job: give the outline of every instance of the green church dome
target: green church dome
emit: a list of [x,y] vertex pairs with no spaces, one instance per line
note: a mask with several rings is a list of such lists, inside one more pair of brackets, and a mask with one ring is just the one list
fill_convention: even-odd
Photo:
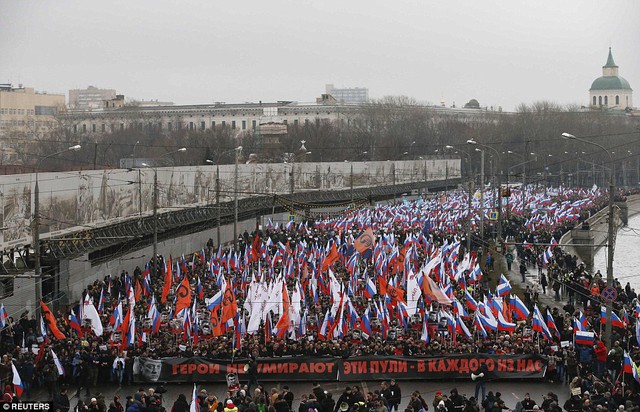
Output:
[[621,77],[617,76],[602,76],[593,81],[590,90],[632,90],[627,80]]

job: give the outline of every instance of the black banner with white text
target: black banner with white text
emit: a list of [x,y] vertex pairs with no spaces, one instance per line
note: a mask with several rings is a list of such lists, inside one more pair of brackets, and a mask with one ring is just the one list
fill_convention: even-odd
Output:
[[[496,355],[474,354],[453,354],[449,355],[422,357],[411,357],[397,356],[381,357],[377,356],[355,357],[345,359],[328,357],[313,358],[307,357],[262,358],[257,361],[258,376],[258,381],[360,381],[388,379],[405,380],[425,379],[434,380],[469,379],[472,374],[482,368],[486,371],[485,379],[528,379],[543,378],[546,370],[547,359],[539,355]],[[228,373],[237,373],[241,381],[247,381],[248,359],[237,359],[233,363],[229,360],[194,357],[195,358],[166,358],[158,360],[146,358],[134,358],[134,377],[137,382],[224,382]]]

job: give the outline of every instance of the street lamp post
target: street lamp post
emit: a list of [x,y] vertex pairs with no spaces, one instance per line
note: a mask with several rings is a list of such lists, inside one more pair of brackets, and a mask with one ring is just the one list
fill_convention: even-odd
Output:
[[42,301],[41,278],[41,258],[40,235],[40,215],[39,211],[40,207],[39,196],[39,170],[43,161],[47,159],[68,152],[77,151],[82,147],[79,145],[74,145],[64,150],[50,154],[44,157],[37,163],[35,176],[34,199],[34,210],[33,233],[34,261],[35,294],[35,301],[34,305],[38,323],[39,325],[40,317],[40,313],[38,309],[41,299]]
[[240,154],[242,150],[242,146],[238,146],[235,150],[235,164],[234,187],[234,225],[233,230],[234,228],[234,251],[237,251],[237,235],[238,213],[238,163]]
[[[608,209],[608,221],[607,244],[607,287],[613,287],[613,277],[614,245],[614,238],[615,234],[613,204],[614,206],[615,177],[613,157],[610,151],[598,143],[579,138],[567,132],[563,132],[561,136],[566,139],[574,140],[598,147],[608,155],[611,165],[609,188]],[[611,349],[612,331],[612,301],[608,299],[606,307],[606,321],[605,344],[608,349]]]
[[[466,238],[467,236],[466,249],[467,253],[470,253],[471,249],[471,222],[472,216],[471,212],[472,202],[472,191],[473,183],[472,185],[471,173],[469,177],[468,194],[468,206],[467,227],[467,231]],[[454,149],[465,154],[467,158],[468,162],[468,168],[470,168],[471,162],[471,157],[470,153],[461,149],[457,149],[450,145],[446,145],[444,149]]]
[[139,143],[141,143],[138,141],[140,140],[136,141],[133,148],[132,161],[132,168],[136,168],[136,148]]
[[[498,167],[496,167],[496,178],[497,182],[496,187],[496,197],[498,201],[498,226],[498,235],[497,237],[500,242],[500,246],[502,247],[501,243],[502,235],[502,202],[500,197],[501,177],[500,173],[498,173]],[[470,139],[466,141],[468,144],[475,145],[492,150],[496,155],[496,161],[498,166],[501,165],[500,156],[499,151],[494,148],[490,146],[484,145],[479,143],[473,139]]]
[[[149,166],[151,165],[142,162],[142,166],[147,167],[152,167],[154,171],[153,198],[153,266],[153,273],[157,275],[157,270],[158,266],[157,262],[158,230],[158,188],[157,171],[157,167]],[[159,157],[158,159],[168,156],[172,154],[186,152],[187,149],[183,147],[179,149],[165,154]]]

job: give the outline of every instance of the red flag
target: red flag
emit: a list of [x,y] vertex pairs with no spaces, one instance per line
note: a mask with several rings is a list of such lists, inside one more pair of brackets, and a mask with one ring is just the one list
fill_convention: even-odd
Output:
[[404,303],[406,303],[404,297],[404,290],[397,288],[393,286],[387,286],[387,292],[389,296],[391,299],[391,306],[394,307],[396,306],[398,301],[400,301]]
[[140,284],[140,282],[141,281],[137,280],[135,286],[135,301],[138,302],[142,294],[143,290]]
[[172,266],[171,257],[169,257],[166,269],[165,277],[161,297],[161,301],[162,303],[166,303],[172,284]]
[[182,281],[176,290],[176,304],[175,315],[177,316],[183,309],[191,307],[192,299],[190,285],[186,273]]
[[260,250],[260,240],[259,235],[260,234],[256,233],[253,243],[252,248],[252,257],[251,261],[255,262],[259,260]]
[[372,229],[368,228],[355,240],[354,245],[355,250],[362,254],[369,249],[375,249],[375,238]]
[[378,277],[379,286],[378,289],[378,293],[382,296],[383,296],[387,293],[388,283],[384,275],[380,274]]
[[54,316],[50,310],[45,303],[42,301],[40,301],[41,307],[42,316],[49,329],[52,333],[55,338],[59,340],[66,339],[65,335],[58,329],[56,320]]
[[337,250],[336,243],[337,242],[333,242],[331,249],[329,253],[325,258],[322,265],[321,272],[324,272],[339,259],[340,256]]
[[281,314],[276,326],[277,331],[276,336],[282,339],[286,338],[291,322],[289,314],[290,301],[289,300],[288,293],[286,288],[286,284],[283,284],[283,300],[282,298],[283,306],[283,313]]
[[238,308],[234,293],[231,287],[231,282],[227,282],[227,286],[223,295],[222,302],[222,306],[221,323],[225,323],[229,320],[234,318],[238,312]]

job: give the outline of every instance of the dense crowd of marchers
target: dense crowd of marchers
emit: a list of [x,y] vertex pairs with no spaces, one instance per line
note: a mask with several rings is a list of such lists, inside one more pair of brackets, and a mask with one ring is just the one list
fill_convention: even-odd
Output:
[[[99,381],[130,386],[136,380],[158,381],[160,374],[158,359],[167,357],[225,359],[246,358],[249,385],[258,384],[258,359],[291,355],[355,357],[361,355],[437,355],[473,352],[492,355],[542,354],[547,360],[546,378],[598,396],[616,395],[606,403],[608,409],[635,400],[638,375],[633,359],[638,352],[637,301],[631,286],[616,284],[619,297],[615,304],[614,346],[606,349],[600,337],[602,317],[598,292],[605,285],[600,273],[592,274],[553,243],[562,233],[604,206],[607,195],[597,190],[585,191],[560,188],[551,196],[531,190],[523,194],[526,201],[511,202],[503,233],[516,247],[506,247],[507,263],[516,254],[525,270],[535,270],[565,304],[562,310],[537,307],[538,290],[526,289],[522,298],[512,293],[509,279],[492,271],[496,257],[481,241],[473,241],[471,250],[465,250],[464,228],[469,220],[476,239],[480,239],[478,211],[482,207],[476,195],[469,210],[465,193],[455,192],[436,197],[352,211],[338,218],[273,225],[241,237],[237,251],[214,246],[212,241],[187,258],[160,257],[156,272],[151,261],[146,267],[105,276],[87,286],[79,303],[53,312],[43,301],[41,325],[26,312],[14,320],[0,307],[2,359],[0,373],[5,400],[28,398],[33,387],[47,387],[50,399],[68,399],[67,386],[88,397]],[[280,395],[253,394],[249,387],[212,401],[210,395],[199,401],[201,408],[253,410],[276,408]],[[451,411],[482,407],[495,412],[501,397],[483,392],[491,371],[479,369],[472,376],[479,381],[475,396],[482,403],[453,404],[451,398],[433,405],[434,409]],[[357,402],[339,402],[332,407],[342,412],[389,407],[390,400],[383,390]],[[153,412],[160,394],[144,397],[141,391],[120,407]],[[566,411],[591,410],[588,397],[573,397]],[[317,393],[312,408],[320,412],[332,412]],[[89,409],[105,410],[104,400],[98,400]],[[544,410],[558,410],[551,402]],[[497,286],[490,288],[492,274]],[[420,411],[415,401],[411,411]]]

